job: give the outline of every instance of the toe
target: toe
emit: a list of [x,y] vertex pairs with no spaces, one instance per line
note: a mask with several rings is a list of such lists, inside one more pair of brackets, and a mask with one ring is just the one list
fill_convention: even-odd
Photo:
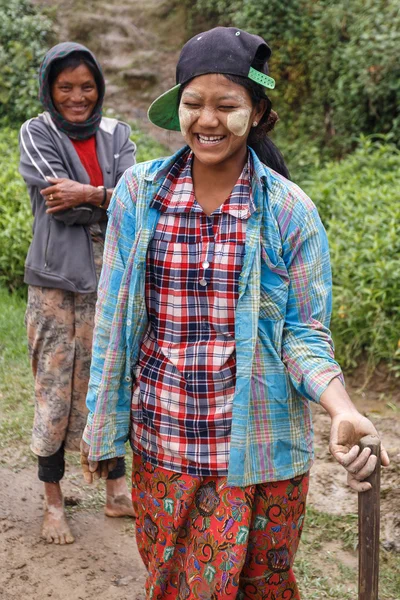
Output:
[[66,543],[68,544],[72,544],[75,540],[75,539],[71,533],[67,533],[65,537]]
[[54,533],[51,528],[46,528],[48,527],[44,528],[43,527],[41,535],[42,539],[46,541],[46,543],[50,543],[49,544],[54,542]]

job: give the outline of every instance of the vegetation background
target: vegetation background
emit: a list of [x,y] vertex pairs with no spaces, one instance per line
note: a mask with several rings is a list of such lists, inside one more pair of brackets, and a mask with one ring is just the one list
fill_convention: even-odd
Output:
[[[332,326],[339,359],[346,370],[367,363],[369,371],[383,359],[396,373],[400,369],[399,352],[400,315],[398,300],[400,289],[399,266],[400,130],[400,62],[397,57],[400,44],[400,10],[398,0],[318,0],[256,0],[199,0],[185,3],[184,20],[186,38],[211,25],[236,25],[273,41],[273,53],[269,68],[277,81],[277,89],[270,94],[281,118],[274,139],[282,150],[295,180],[318,205],[330,238],[335,289]],[[25,188],[17,172],[18,156],[17,129],[26,118],[39,112],[36,76],[40,60],[54,37],[54,9],[40,10],[27,0],[0,0],[0,149],[3,167],[0,174],[0,282],[12,290],[21,289],[25,255],[30,241],[31,225]],[[145,135],[134,125],[133,137],[138,143],[140,161],[167,152],[159,143]],[[74,25],[77,35],[87,37],[85,22]],[[146,96],[156,95],[155,87],[163,88],[159,81]]]
[[[196,33],[216,25],[233,25],[263,36],[274,48],[269,70],[278,83],[270,97],[281,118],[273,138],[286,158],[293,180],[307,192],[318,207],[330,239],[334,288],[332,328],[339,361],[360,387],[380,373],[384,375],[386,390],[396,388],[400,369],[400,62],[397,54],[400,46],[400,5],[398,0],[264,0],[132,0],[125,3],[70,0],[62,2],[18,0],[0,0],[0,299],[3,317],[0,321],[1,447],[26,439],[32,412],[28,399],[31,394],[22,321],[24,304],[23,267],[31,236],[32,219],[25,185],[18,173],[18,130],[23,121],[41,111],[37,98],[37,69],[47,48],[66,36],[87,44],[99,55],[107,77],[109,114],[131,120],[133,140],[138,144],[139,161],[166,154],[181,142],[178,138],[164,137],[146,124],[145,109],[150,100],[169,87],[173,80],[173,65],[182,42]],[[302,585],[309,590],[304,600],[354,597],[343,586],[334,584],[322,574],[311,577],[307,557],[302,557],[299,568]],[[317,552],[323,547],[321,528],[344,535],[344,549],[355,545],[346,516],[332,529],[327,514],[314,512],[305,533],[311,548]],[[400,600],[400,587],[395,582],[399,562],[385,554],[386,574],[382,600]],[[345,583],[354,579],[354,572],[342,566],[339,574]],[[399,406],[390,400],[387,405],[397,418]],[[15,388],[26,402],[15,406]],[[152,25],[143,33],[146,21]]]

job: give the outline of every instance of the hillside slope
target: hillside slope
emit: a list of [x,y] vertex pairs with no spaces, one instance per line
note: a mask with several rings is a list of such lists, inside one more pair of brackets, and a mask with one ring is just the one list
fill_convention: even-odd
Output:
[[35,0],[35,4],[48,9],[54,14],[56,25],[54,36],[55,42],[71,40],[85,44],[95,53],[103,67],[107,83],[107,89],[105,106],[114,109],[118,115],[138,121],[141,127],[173,150],[183,144],[180,134],[169,133],[153,126],[147,120],[147,109],[152,100],[175,84],[175,67],[180,49],[187,38],[185,3],[174,0],[127,0],[123,2],[116,2],[101,0]]

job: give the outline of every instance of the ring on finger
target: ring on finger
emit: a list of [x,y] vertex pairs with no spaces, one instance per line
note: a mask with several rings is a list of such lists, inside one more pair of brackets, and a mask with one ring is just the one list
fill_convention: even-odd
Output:
[[52,201],[53,201],[53,194],[50,194],[49,196],[49,200]]

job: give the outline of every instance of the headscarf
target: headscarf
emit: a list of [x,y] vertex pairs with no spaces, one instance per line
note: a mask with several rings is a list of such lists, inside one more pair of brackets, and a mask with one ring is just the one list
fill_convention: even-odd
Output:
[[[50,114],[57,128],[73,139],[87,139],[96,133],[99,127],[102,116],[102,106],[104,98],[105,88],[105,83],[103,74],[100,65],[91,51],[81,44],[72,42],[63,42],[51,48],[46,54],[41,64],[39,71],[39,99],[43,106]],[[84,123],[73,123],[64,119],[56,109],[53,103],[49,81],[49,75],[52,63],[58,59],[64,58],[74,52],[83,52],[88,54],[97,71],[96,81],[99,95],[96,105],[90,117]]]

